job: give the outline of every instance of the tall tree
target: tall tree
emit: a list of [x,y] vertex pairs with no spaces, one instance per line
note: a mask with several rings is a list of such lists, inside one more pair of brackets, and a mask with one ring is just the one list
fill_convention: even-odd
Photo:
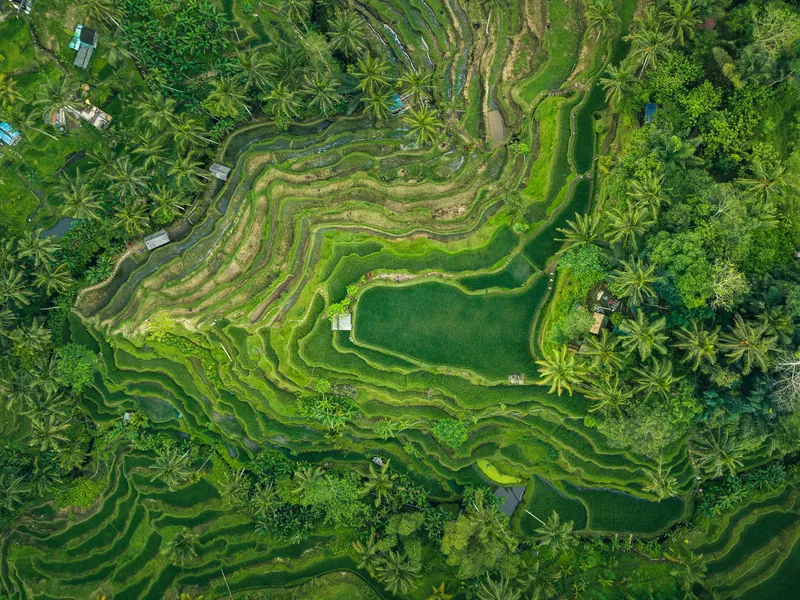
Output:
[[603,239],[605,232],[605,224],[598,213],[588,213],[584,215],[576,213],[574,221],[566,220],[567,228],[559,228],[556,230],[565,236],[558,241],[564,241],[567,249],[576,248],[595,243]]
[[588,386],[585,392],[587,398],[594,401],[594,404],[589,408],[589,412],[601,411],[606,414],[614,412],[618,415],[622,416],[622,407],[626,406],[633,397],[633,392],[622,382],[615,376],[613,381],[605,380],[601,380]]
[[609,213],[610,226],[605,234],[612,245],[618,245],[625,249],[637,251],[640,238],[654,225],[654,221],[650,218],[645,207],[637,203],[627,203],[624,207],[612,209]]
[[292,91],[285,86],[283,82],[279,82],[265,98],[268,107],[273,117],[277,123],[288,125],[294,118],[298,116],[299,100],[297,96],[297,92]]
[[80,110],[80,103],[77,99],[79,88],[78,83],[70,76],[66,76],[61,79],[48,79],[36,93],[34,103],[44,109],[45,119],[48,123],[52,123],[57,118],[63,118],[74,122],[78,120],[74,111]]
[[609,375],[618,372],[622,367],[624,362],[619,350],[620,338],[612,335],[608,329],[602,329],[599,336],[591,336],[587,341],[587,349],[582,352],[591,358],[591,369],[599,369]]
[[403,119],[409,126],[409,135],[414,137],[417,145],[422,146],[435,140],[442,130],[443,124],[438,115],[438,111],[428,106],[422,106],[417,109],[410,108]]
[[189,528],[184,527],[162,546],[162,553],[166,554],[173,563],[182,565],[196,558],[198,554],[196,549],[197,537]]
[[683,47],[686,37],[693,39],[700,20],[697,16],[698,9],[694,7],[693,0],[670,0],[669,6],[669,10],[661,14],[661,18],[671,34],[679,43]]
[[673,366],[671,361],[667,359],[656,360],[654,358],[650,363],[640,368],[634,369],[638,376],[636,380],[637,387],[637,391],[643,393],[648,397],[655,395],[659,395],[665,401],[669,400],[673,387],[680,379],[673,374]]
[[556,552],[561,552],[571,547],[576,542],[573,532],[574,521],[561,521],[560,517],[557,512],[553,510],[546,523],[542,523],[535,531],[539,535],[538,540],[540,545],[551,549]]
[[744,320],[741,314],[735,314],[733,327],[719,336],[719,346],[722,351],[727,351],[726,356],[731,363],[741,360],[743,364],[742,375],[750,374],[753,365],[764,371],[768,371],[770,355],[777,348],[777,336],[768,334],[768,323],[751,323]]
[[370,114],[377,121],[381,121],[387,119],[391,113],[391,93],[386,88],[366,95],[363,99],[365,107],[365,113]]
[[370,463],[367,479],[362,489],[362,493],[374,496],[375,498],[374,503],[377,508],[384,502],[389,500],[394,486],[392,475],[389,470],[389,461],[387,461],[377,470],[374,464]]
[[600,37],[605,34],[616,24],[620,24],[620,19],[615,10],[612,0],[593,0],[585,10],[585,17],[588,27],[597,31],[597,36],[596,41],[599,41]]
[[514,587],[509,580],[502,576],[496,581],[487,576],[478,589],[477,596],[478,600],[519,600],[523,592],[519,589]]
[[233,67],[235,72],[243,78],[245,90],[254,90],[261,91],[268,85],[271,80],[270,76],[271,72],[268,59],[263,53],[257,50],[254,50],[244,53],[237,51],[237,61]]
[[420,71],[406,70],[400,77],[397,83],[403,94],[409,96],[412,104],[424,104],[432,100],[433,86],[432,75],[429,71],[419,70]]
[[388,62],[383,58],[374,56],[370,54],[363,58],[358,59],[357,63],[352,72],[359,80],[358,86],[368,95],[375,93],[389,85],[390,81],[388,73],[389,69]]
[[63,173],[54,189],[57,195],[63,200],[62,215],[77,219],[94,220],[100,218],[101,204],[98,195],[89,182],[84,179],[79,169],[72,178]]
[[319,109],[322,114],[326,116],[334,112],[335,107],[341,102],[342,96],[337,92],[339,85],[337,81],[329,74],[322,71],[316,71],[312,77],[306,77],[304,89],[304,93],[309,96],[309,104]]
[[150,92],[135,103],[136,114],[137,123],[143,123],[157,131],[163,131],[169,127],[175,122],[176,116],[176,102],[173,98],[165,97],[159,92]]
[[17,254],[20,259],[30,259],[35,267],[48,267],[55,263],[55,255],[59,247],[59,244],[54,237],[46,236],[42,236],[41,229],[34,232],[29,232],[21,236],[18,240]]
[[34,277],[34,285],[43,290],[47,296],[63,293],[69,288],[73,281],[69,269],[66,264],[62,263],[54,267],[46,267],[37,271]]
[[710,477],[717,478],[726,473],[732,476],[736,474],[736,468],[743,466],[744,446],[733,438],[727,430],[718,429],[715,431],[711,430],[693,440],[690,446],[690,451],[697,456],[700,468]]
[[622,268],[616,270],[610,277],[614,291],[621,297],[629,300],[631,304],[638,306],[642,304],[645,298],[656,298],[656,293],[653,285],[659,278],[655,273],[655,265],[647,265],[636,257],[632,261],[622,261]]
[[650,324],[642,311],[639,311],[635,320],[627,319],[620,325],[620,329],[627,334],[623,339],[622,345],[627,348],[630,353],[638,351],[640,357],[643,362],[655,352],[667,354],[668,350],[665,344],[668,338],[665,332],[666,328],[666,318],[660,318]]
[[341,52],[349,61],[358,56],[366,49],[365,41],[367,37],[365,22],[353,10],[344,10],[336,13],[330,24],[330,29],[328,33],[331,43],[332,49]]
[[392,594],[399,594],[406,596],[414,589],[422,567],[418,563],[411,560],[404,554],[394,550],[390,550],[384,558],[375,568],[376,578],[383,583]]
[[18,90],[16,82],[10,74],[6,73],[0,73],[0,105],[7,107],[12,105],[21,100],[22,100],[22,96]]
[[248,115],[252,115],[248,103],[245,85],[231,77],[222,76],[212,81],[212,88],[205,100],[203,104],[214,116],[223,118],[227,117],[231,118],[235,118],[244,110]]
[[691,362],[692,369],[696,371],[704,361],[710,364],[716,363],[718,338],[719,327],[714,327],[711,331],[707,330],[695,320],[691,320],[689,328],[682,326],[680,330],[675,334],[678,340],[674,345],[686,353],[682,362]]
[[632,46],[630,56],[632,59],[637,61],[640,66],[640,77],[646,70],[650,66],[654,67],[658,65],[658,61],[666,55],[672,43],[670,36],[659,29],[645,27],[634,32],[623,39],[630,41]]
[[110,183],[108,188],[111,192],[124,199],[134,197],[140,194],[147,187],[148,177],[144,167],[137,165],[126,155],[117,158],[111,166],[109,170],[102,174]]
[[563,345],[544,352],[544,359],[536,360],[541,378],[536,382],[540,385],[550,385],[549,393],[557,393],[560,397],[565,389],[572,396],[574,386],[580,383],[585,375],[584,367],[578,362],[575,355],[568,350],[567,346]]
[[168,448],[159,452],[154,464],[152,468],[155,474],[152,480],[161,479],[167,486],[170,490],[174,490],[184,484],[190,479],[191,475],[189,468],[190,464],[189,451],[183,452],[175,448]]
[[612,105],[615,111],[618,110],[623,98],[631,91],[633,86],[636,81],[633,65],[629,63],[624,63],[617,67],[610,65],[606,70],[606,76],[600,79],[600,84],[606,92],[606,102]]
[[663,193],[662,187],[664,179],[663,173],[659,175],[648,169],[644,174],[641,179],[636,179],[631,182],[629,192],[629,196],[635,200],[635,203],[646,206],[650,209],[653,221],[657,221],[661,209],[663,205],[668,203]]

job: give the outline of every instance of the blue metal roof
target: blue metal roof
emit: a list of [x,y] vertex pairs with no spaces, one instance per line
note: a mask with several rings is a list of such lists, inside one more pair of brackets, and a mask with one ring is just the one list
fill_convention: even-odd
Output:
[[21,135],[20,133],[12,128],[11,125],[6,122],[0,122],[0,141],[1,141],[8,145],[13,145],[17,142]]
[[654,103],[647,103],[645,106],[645,115],[644,120],[646,123],[650,123],[654,120],[657,108],[657,105]]

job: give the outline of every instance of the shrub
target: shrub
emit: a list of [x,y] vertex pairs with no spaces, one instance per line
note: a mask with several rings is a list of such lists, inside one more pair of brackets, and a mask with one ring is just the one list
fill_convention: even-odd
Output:
[[442,444],[455,448],[460,447],[466,440],[468,436],[466,427],[459,421],[447,418],[439,421],[433,429],[433,435]]

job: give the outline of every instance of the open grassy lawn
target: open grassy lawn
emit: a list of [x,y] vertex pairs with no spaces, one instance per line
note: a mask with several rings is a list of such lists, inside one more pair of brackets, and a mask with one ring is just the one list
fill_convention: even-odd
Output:
[[376,285],[366,290],[358,301],[354,337],[358,342],[410,357],[432,366],[448,366],[466,368],[489,378],[500,380],[513,373],[535,373],[529,346],[532,319],[541,299],[542,289],[541,280],[523,291],[514,293],[490,293],[468,294],[451,284],[439,282],[414,283],[402,286]]

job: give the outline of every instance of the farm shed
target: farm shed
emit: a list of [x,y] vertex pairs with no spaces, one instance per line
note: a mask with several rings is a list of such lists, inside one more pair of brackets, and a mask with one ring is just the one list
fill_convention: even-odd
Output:
[[337,331],[352,331],[352,313],[342,313],[344,314],[337,315],[332,319],[331,324],[332,330]]
[[608,318],[603,314],[599,312],[593,312],[593,321],[592,325],[590,329],[590,333],[597,335],[606,323]]
[[164,245],[170,242],[170,238],[165,230],[162,230],[145,237],[144,240],[146,246],[148,250],[152,250],[159,247]]
[[69,48],[76,50],[77,52],[73,65],[83,69],[87,69],[97,43],[97,35],[95,30],[85,27],[81,24],[77,24],[73,36],[69,44]]
[[225,166],[218,163],[214,163],[210,165],[209,170],[212,174],[216,178],[222,181],[227,181],[231,169]]

